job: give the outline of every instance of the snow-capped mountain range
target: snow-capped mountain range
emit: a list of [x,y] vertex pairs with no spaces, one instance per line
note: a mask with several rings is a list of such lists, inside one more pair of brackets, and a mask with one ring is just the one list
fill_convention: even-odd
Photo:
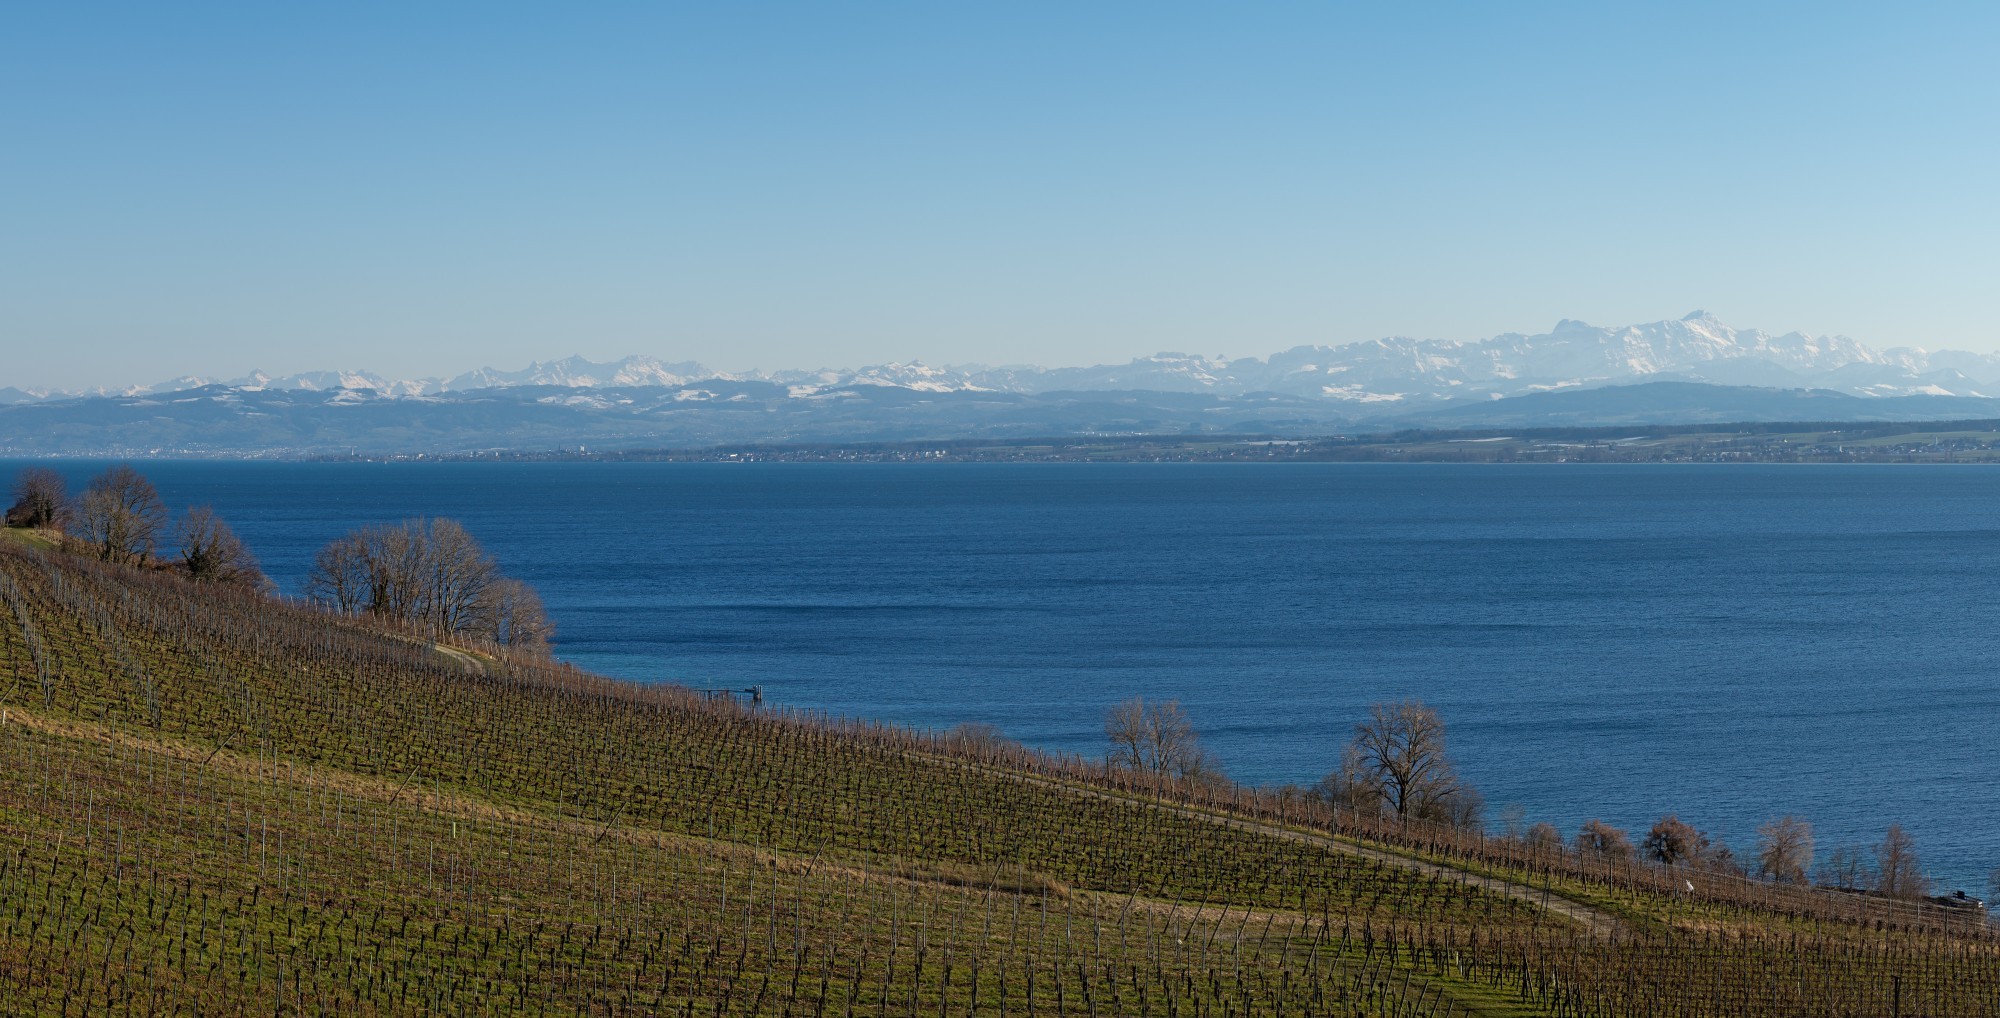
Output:
[[231,380],[187,376],[148,386],[78,391],[0,387],[0,403],[28,403],[92,396],[147,397],[211,386],[248,390],[347,390],[383,397],[428,396],[524,386],[582,389],[683,388],[709,382],[769,382],[802,399],[854,386],[882,386],[930,393],[973,392],[1017,393],[1143,391],[1234,396],[1263,392],[1343,403],[1354,416],[1399,412],[1466,399],[1493,399],[1557,390],[1670,380],[1790,389],[1824,389],[1862,397],[2000,395],[2000,355],[1904,348],[1876,349],[1848,337],[1738,330],[1699,310],[1677,320],[1607,328],[1564,319],[1546,334],[1508,333],[1477,341],[1418,340],[1401,336],[1335,346],[1302,346],[1266,357],[1229,358],[1163,353],[1122,364],[1072,368],[952,366],[895,363],[848,369],[721,373],[692,362],[669,363],[641,355],[603,364],[573,357],[506,372],[485,367],[449,378],[390,379],[368,371],[313,371],[277,377],[258,372]]

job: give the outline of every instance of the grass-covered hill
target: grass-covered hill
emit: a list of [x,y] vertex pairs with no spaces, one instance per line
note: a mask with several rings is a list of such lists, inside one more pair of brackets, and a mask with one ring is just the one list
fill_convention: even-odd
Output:
[[1234,1015],[1954,1015],[2000,1010],[2000,948],[1975,920],[1891,902],[1603,863],[1477,833],[1395,827],[1296,799],[1221,786],[1145,787],[1093,763],[1034,754],[1007,743],[763,709],[667,687],[639,687],[480,647],[449,647],[240,591],[93,563],[15,539],[0,540],[0,1015],[628,1014],[833,1016]]

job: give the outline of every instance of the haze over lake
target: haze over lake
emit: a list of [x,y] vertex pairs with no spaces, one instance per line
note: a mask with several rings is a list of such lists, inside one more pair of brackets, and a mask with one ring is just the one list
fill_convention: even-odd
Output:
[[[1843,842],[1873,843],[1891,821],[1912,829],[1928,869],[1949,887],[1979,888],[2000,858],[2000,471],[1961,468],[1036,465],[303,464],[163,462],[140,465],[175,509],[209,501],[239,530],[286,593],[295,593],[315,549],[352,526],[422,514],[461,518],[504,567],[540,589],[559,628],[558,656],[607,675],[708,687],[762,685],[772,702],[929,726],[984,720],[1036,746],[1098,754],[1104,708],[1131,694],[1180,698],[1232,777],[1259,783],[1316,781],[1370,701],[1419,696],[1444,711],[1455,755],[1496,812],[1511,801],[1569,831],[1592,815],[1637,830],[1669,810],[1746,850],[1760,821],[1787,812],[1815,822],[1822,855]],[[78,487],[97,464],[60,464]]]

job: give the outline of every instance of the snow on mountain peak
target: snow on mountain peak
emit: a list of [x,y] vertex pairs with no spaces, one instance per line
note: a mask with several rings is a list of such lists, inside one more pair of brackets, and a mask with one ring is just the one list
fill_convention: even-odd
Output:
[[1659,379],[1785,388],[1818,387],[1867,396],[1944,392],[1965,395],[2000,389],[2000,356],[1902,347],[1882,352],[1845,336],[1737,330],[1703,309],[1677,319],[1609,327],[1563,318],[1546,334],[1507,333],[1470,341],[1388,337],[1336,345],[1299,346],[1264,358],[1161,352],[1122,363],[1068,368],[951,366],[899,361],[853,368],[723,374],[693,362],[666,363],[644,355],[597,363],[577,354],[511,371],[481,368],[452,377],[390,380],[366,371],[316,371],[276,377],[260,371],[226,383],[191,376],[149,386],[64,392],[18,388],[18,399],[38,400],[93,395],[144,396],[220,384],[241,388],[357,392],[386,397],[428,396],[482,389],[531,386],[579,390],[654,386],[691,392],[701,382],[759,382],[784,386],[796,399],[887,388],[942,394],[971,392],[1144,391],[1238,395],[1263,392],[1358,402],[1431,399],[1482,399],[1567,388]]

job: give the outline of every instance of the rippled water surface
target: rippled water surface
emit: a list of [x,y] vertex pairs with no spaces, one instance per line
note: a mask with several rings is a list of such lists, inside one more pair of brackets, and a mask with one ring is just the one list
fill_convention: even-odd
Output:
[[[236,525],[286,591],[295,591],[315,548],[355,524],[422,514],[460,517],[505,566],[541,590],[560,628],[560,656],[609,675],[711,686],[763,685],[773,701],[931,726],[983,720],[1035,745],[1098,753],[1104,708],[1131,694],[1180,698],[1232,775],[1251,782],[1310,781],[1326,770],[1370,701],[1420,696],[1445,712],[1456,757],[1495,807],[1513,802],[1568,829],[1592,815],[1640,829],[1670,810],[1747,850],[1762,819],[1791,811],[1816,822],[1821,847],[1874,840],[1892,820],[1911,828],[1929,869],[1952,885],[1982,890],[2000,848],[2000,470],[1975,468],[1244,465],[1038,465],[270,464],[142,463],[174,507],[207,500]],[[96,465],[62,465],[79,483]]]

